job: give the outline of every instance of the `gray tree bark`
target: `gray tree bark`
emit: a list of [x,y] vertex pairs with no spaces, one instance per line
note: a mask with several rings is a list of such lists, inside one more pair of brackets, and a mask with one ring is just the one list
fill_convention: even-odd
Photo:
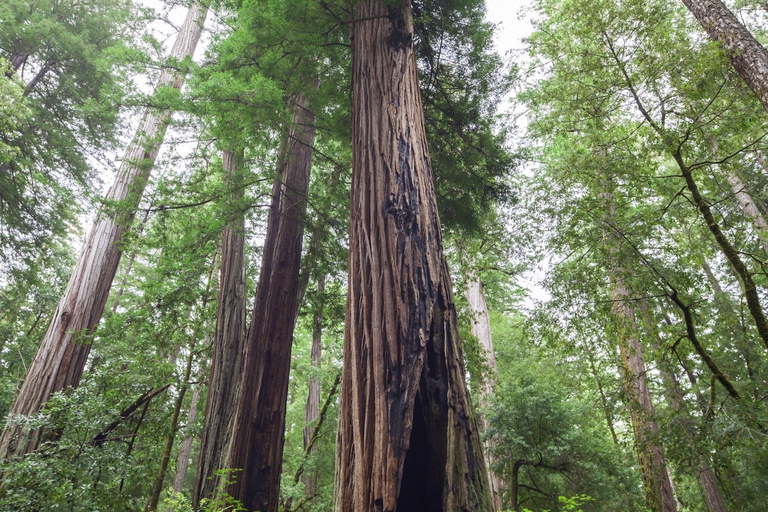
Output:
[[749,192],[747,187],[738,175],[733,172],[726,171],[726,176],[731,188],[741,207],[743,212],[752,223],[756,234],[763,246],[764,251],[768,254],[768,223]]
[[[490,399],[493,395],[493,384],[498,371],[495,357],[488,309],[483,290],[483,283],[475,271],[468,276],[466,295],[473,318],[471,328],[472,333],[478,341],[490,370],[491,374],[485,380],[483,388],[480,394],[480,406],[486,408],[490,406]],[[504,486],[503,480],[491,470],[491,466],[495,461],[491,453],[491,446],[488,440],[484,445],[485,460],[488,471],[495,511],[502,510],[502,497],[501,492]],[[483,430],[487,431],[490,426],[486,417],[482,415],[481,420]]]
[[721,0],[681,0],[706,31],[711,39],[722,44],[734,67],[757,97],[768,112],[768,51],[754,37]]
[[[106,195],[106,206],[100,214],[81,251],[75,268],[43,341],[28,371],[20,391],[10,410],[10,415],[32,415],[39,411],[53,393],[78,386],[90,349],[88,336],[92,335],[101,317],[121,256],[120,246],[123,234],[130,226],[161,144],[172,112],[148,110],[145,114],[133,140],[127,149],[114,183]],[[199,39],[208,9],[199,3],[193,3],[170,54],[171,59],[181,60],[192,55]],[[35,450],[41,440],[41,431],[25,432],[18,426],[6,427],[0,439],[0,458],[21,455]],[[181,88],[185,77],[173,68],[165,68],[162,73],[157,88],[166,87]]]

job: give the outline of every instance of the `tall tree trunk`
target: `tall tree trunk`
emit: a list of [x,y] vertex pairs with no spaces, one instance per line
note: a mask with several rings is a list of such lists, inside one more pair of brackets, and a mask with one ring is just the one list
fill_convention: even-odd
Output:
[[[222,238],[222,248],[217,315],[203,429],[193,494],[193,506],[198,507],[202,499],[213,499],[221,486],[218,471],[225,468],[229,450],[244,358],[246,334],[245,243],[245,221],[242,211],[237,211],[234,219],[225,226]],[[226,185],[230,188],[230,204],[236,208],[243,196],[241,175],[244,157],[242,150],[235,151],[223,150],[223,164]],[[224,477],[224,481],[229,480],[229,475]]]
[[608,267],[611,291],[612,309],[616,324],[618,344],[622,362],[622,374],[638,457],[645,486],[646,502],[649,509],[655,512],[676,512],[677,505],[661,442],[658,438],[658,425],[654,418],[654,409],[647,381],[642,347],[635,314],[632,308],[633,297],[626,282],[627,271],[621,264],[621,241],[616,235],[618,228],[612,223],[616,216],[615,202],[613,192],[609,190],[611,180],[605,179],[605,190],[601,195],[606,211],[606,224],[610,229],[605,236],[609,256]]
[[[183,441],[179,451],[173,486],[174,491],[178,492],[182,491],[189,463],[194,436],[188,435]],[[194,388],[190,403],[186,421],[187,426],[192,425],[197,419],[197,408],[200,392],[200,384],[198,383]]]
[[[32,415],[39,411],[53,393],[78,385],[90,350],[88,336],[93,333],[100,319],[120,260],[122,235],[131,223],[172,113],[168,110],[160,112],[147,111],[133,141],[127,149],[115,181],[105,198],[113,211],[102,211],[81,252],[75,268],[39,350],[28,371],[20,391],[10,410],[11,415]],[[190,8],[171,53],[171,58],[179,60],[192,55],[199,39],[207,8],[195,2]],[[0,457],[21,455],[35,450],[41,440],[41,431],[25,432],[19,427],[5,428],[0,439]],[[179,89],[185,77],[173,69],[167,68],[162,73],[158,87],[171,87]]]
[[[490,406],[490,399],[493,395],[493,383],[498,373],[494,350],[488,309],[483,290],[483,284],[477,272],[472,272],[469,276],[467,286],[466,295],[473,318],[471,328],[472,333],[478,341],[490,370],[491,374],[486,378],[480,394],[480,406],[486,408]],[[501,493],[503,486],[503,481],[490,468],[495,459],[491,454],[490,440],[484,443],[485,462],[488,470],[494,507],[497,511],[502,510],[502,498]],[[483,431],[487,431],[489,427],[488,419],[483,415],[481,419]]]
[[722,44],[734,67],[757,97],[767,111],[768,109],[768,51],[754,37],[721,0],[681,0],[706,31],[711,39]]
[[344,512],[371,511],[490,511],[493,507],[477,424],[465,383],[465,369],[447,263],[444,256],[418,82],[410,2],[406,0],[393,7],[381,0],[359,0],[353,27],[353,161],[348,290],[343,373],[337,448],[335,509]]
[[[684,433],[689,440],[698,460],[698,478],[705,500],[710,512],[728,512],[715,476],[705,452],[698,445],[699,436],[685,401],[677,379],[667,359],[663,358],[659,361],[658,368],[669,403],[678,417],[678,421],[682,428]],[[654,349],[658,354],[662,348],[658,330],[647,302],[644,298],[639,301],[639,307],[647,330],[653,341]]]
[[291,349],[296,318],[296,298],[298,292],[304,222],[315,132],[315,119],[304,96],[299,96],[295,106],[294,123],[281,151],[279,167],[273,189],[258,286],[248,337],[246,354],[228,467],[243,470],[227,489],[228,494],[240,501],[248,511],[275,512],[278,506]]
[[[315,371],[319,370],[321,362],[322,338],[323,303],[324,299],[322,295],[325,288],[325,274],[318,275],[317,285],[318,298],[315,307],[313,322],[313,326],[311,356],[311,364]],[[305,421],[306,425],[304,429],[303,444],[305,450],[308,454],[314,451],[314,446],[310,446],[311,439],[313,428],[312,424],[316,421],[319,415],[320,399],[320,379],[317,374],[311,378],[309,385],[309,391],[306,403],[305,412]],[[313,475],[303,477],[307,496],[313,496],[316,477]]]
[[746,186],[735,172],[727,171],[726,173],[727,179],[744,213],[749,219],[753,225],[756,234],[762,244],[764,250],[768,255],[768,223],[749,192]]

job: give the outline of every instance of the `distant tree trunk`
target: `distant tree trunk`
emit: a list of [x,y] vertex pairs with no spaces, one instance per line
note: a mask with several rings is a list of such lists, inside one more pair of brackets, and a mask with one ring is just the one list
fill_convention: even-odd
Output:
[[[313,326],[311,356],[311,364],[315,371],[319,370],[321,362],[322,338],[323,304],[324,297],[322,297],[325,287],[325,274],[318,275],[317,284],[318,299],[316,303],[313,321]],[[313,429],[312,425],[317,419],[319,415],[320,399],[320,378],[316,375],[311,378],[309,385],[309,391],[305,411],[305,421],[306,425],[304,429],[303,444],[306,453],[311,453],[314,449],[314,445],[309,447]],[[316,477],[313,475],[303,477],[307,496],[313,496]]]
[[654,418],[654,409],[647,381],[642,347],[635,314],[632,308],[633,298],[626,281],[627,271],[621,264],[621,242],[616,233],[618,229],[613,222],[616,216],[615,203],[613,193],[609,189],[611,180],[605,179],[605,190],[601,195],[606,211],[606,224],[609,228],[606,233],[605,237],[609,255],[608,270],[610,277],[611,299],[613,303],[612,309],[616,324],[618,345],[622,361],[622,374],[638,457],[645,486],[646,502],[649,509],[655,512],[676,512],[677,505],[661,442],[658,438],[658,425]]
[[[177,466],[173,486],[174,491],[179,492],[183,490],[184,483],[189,463],[194,436],[188,435],[183,441],[179,451]],[[197,408],[200,392],[200,385],[199,383],[194,387],[185,424],[187,426],[194,424],[197,419]]]
[[[127,149],[115,180],[106,197],[108,205],[100,214],[81,252],[77,263],[40,348],[29,369],[20,391],[10,411],[11,415],[30,415],[39,411],[53,393],[78,385],[90,350],[88,336],[93,333],[100,319],[120,260],[122,235],[131,223],[162,141],[171,113],[167,110],[161,112],[147,111],[133,141]],[[199,39],[207,10],[203,5],[193,3],[171,51],[171,58],[179,60],[192,55]],[[33,452],[41,440],[40,430],[26,433],[19,427],[5,428],[0,439],[0,458]],[[163,70],[157,87],[181,88],[184,77],[174,69],[168,68]]]
[[[478,341],[492,375],[487,376],[480,394],[480,406],[486,408],[490,405],[489,399],[493,396],[493,382],[497,375],[497,367],[494,350],[488,309],[483,290],[483,283],[475,271],[468,276],[466,295],[473,318],[471,328],[472,333]],[[491,465],[495,460],[491,453],[490,441],[487,441],[484,445],[485,462],[488,469],[489,477],[493,499],[494,509],[498,511],[502,510],[502,499],[501,492],[504,486],[503,482],[491,469]],[[481,416],[483,431],[488,431],[489,425],[486,416]]]
[[272,193],[272,202],[269,214],[261,268],[248,341],[228,467],[243,470],[236,475],[236,481],[227,487],[227,492],[242,503],[248,511],[275,512],[278,508],[291,348],[296,318],[296,306],[306,205],[315,133],[315,119],[304,96],[299,96],[295,106],[294,122],[281,151],[279,166]]
[[[243,212],[237,211],[234,219],[227,224],[222,235],[222,247],[217,316],[203,430],[193,493],[193,504],[197,509],[202,499],[213,499],[220,487],[220,479],[216,472],[225,468],[230,446],[232,430],[244,359],[246,331],[245,246],[245,222]],[[235,151],[223,150],[223,165],[227,187],[231,189],[230,202],[235,208],[243,196],[241,175],[244,157],[242,150]],[[224,481],[228,480],[232,475],[226,475]]]
[[[189,352],[186,362],[184,374],[181,381],[178,395],[174,405],[169,429],[159,471],[156,477],[150,497],[145,508],[145,512],[152,512],[157,510],[160,496],[167,471],[175,439],[184,398],[186,392],[189,387],[193,361],[196,353],[196,346],[199,339],[204,321],[202,315],[207,308],[209,294],[217,262],[217,254],[214,253],[208,275],[205,291],[200,306],[198,318],[188,348]],[[173,361],[175,367],[177,356],[174,356]]]
[[608,404],[606,396],[594,362],[594,358],[592,353],[588,353],[587,355],[592,373],[596,383],[601,400],[601,404],[603,409],[606,422],[612,437],[613,442],[616,447],[620,446],[614,425],[613,417],[608,407]]
[[[697,432],[692,418],[689,412],[677,379],[670,367],[669,361],[663,358],[659,362],[658,367],[668,400],[673,410],[677,415],[683,431],[690,443],[690,450],[694,450],[699,463],[698,476],[700,485],[710,512],[728,512],[715,476],[711,468],[709,460],[704,451],[698,445],[700,437]],[[647,302],[644,298],[639,301],[639,306],[647,330],[653,341],[655,351],[660,353],[661,343],[657,327]]]
[[184,374],[179,391],[178,395],[174,403],[168,435],[166,437],[166,442],[161,461],[160,468],[154,482],[151,494],[145,507],[145,512],[152,512],[157,510],[159,500],[169,463],[177,429],[184,397],[188,388],[191,371],[195,350],[195,343],[194,340],[190,345]]
[[727,171],[726,175],[733,192],[737,199],[744,213],[749,219],[755,229],[755,233],[761,242],[765,253],[768,254],[768,223],[749,192],[748,189],[737,174],[731,171]]
[[706,31],[711,39],[722,44],[732,64],[758,98],[766,110],[768,110],[768,51],[754,37],[721,0],[681,0]]
[[476,420],[465,383],[465,369],[447,263],[444,256],[414,53],[411,5],[407,0],[389,9],[383,0],[360,0],[357,5],[353,35],[353,161],[348,290],[343,373],[337,448],[335,510],[347,512],[371,511],[426,512],[491,511],[493,504]]

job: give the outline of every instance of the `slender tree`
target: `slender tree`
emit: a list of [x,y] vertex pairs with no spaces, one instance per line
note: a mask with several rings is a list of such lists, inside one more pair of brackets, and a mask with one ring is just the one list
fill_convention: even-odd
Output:
[[393,511],[491,511],[493,506],[476,420],[466,388],[464,362],[447,264],[444,256],[414,54],[411,1],[360,0],[357,4],[353,29],[353,163],[348,290],[343,373],[337,450],[335,510],[350,512],[362,510]]
[[[115,181],[106,196],[107,203],[114,206],[102,211],[87,239],[63,296],[60,301],[41,346],[28,371],[20,391],[10,411],[11,415],[30,415],[38,412],[54,393],[78,385],[90,350],[87,337],[93,333],[101,317],[121,256],[121,240],[132,221],[171,116],[171,110],[151,110],[147,111],[133,140],[127,149]],[[191,5],[170,54],[171,60],[180,62],[192,55],[199,39],[208,8],[196,2]],[[0,440],[0,457],[19,455],[35,450],[40,442],[40,431],[25,433],[21,427],[12,425],[4,430]],[[171,87],[180,90],[185,76],[175,66],[163,69],[157,88]]]
[[[490,400],[493,395],[493,385],[497,372],[497,367],[491,332],[491,326],[488,308],[483,289],[484,285],[475,269],[469,276],[467,286],[466,295],[471,314],[473,315],[471,332],[477,339],[483,352],[484,359],[491,373],[486,378],[480,394],[480,405],[485,408],[490,405]],[[491,454],[492,450],[490,444],[484,443],[486,464],[489,470],[489,475],[495,510],[502,510],[502,496],[503,482],[490,468],[494,461]],[[482,416],[481,420],[484,432],[488,430],[489,424],[486,417]]]

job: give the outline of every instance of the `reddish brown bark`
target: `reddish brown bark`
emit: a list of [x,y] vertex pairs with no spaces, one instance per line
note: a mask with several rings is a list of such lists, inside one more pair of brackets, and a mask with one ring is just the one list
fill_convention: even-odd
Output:
[[306,205],[316,121],[304,97],[300,97],[296,105],[293,125],[281,152],[280,168],[275,181],[264,246],[261,269],[250,329],[228,467],[243,470],[236,474],[236,481],[227,487],[227,492],[242,503],[249,511],[275,512],[278,506],[291,349],[296,318],[296,299],[299,288],[299,275]]
[[766,110],[768,110],[768,52],[744,26],[721,0],[682,0],[686,6],[706,31],[711,39],[722,44],[734,67],[758,98]]
[[[54,393],[78,385],[90,350],[88,336],[93,333],[101,317],[121,256],[120,244],[124,233],[131,224],[172,113],[167,110],[159,112],[152,110],[146,113],[132,142],[127,149],[114,183],[107,194],[106,200],[114,211],[102,211],[87,239],[63,296],[60,301],[44,339],[28,371],[18,396],[11,408],[10,415],[30,415],[38,412]],[[198,3],[193,3],[171,51],[171,58],[179,60],[192,55],[200,36],[207,9]],[[40,442],[40,431],[24,432],[18,426],[4,429],[0,442],[0,457],[21,455],[35,450]],[[168,67],[161,75],[158,87],[181,88],[185,76]]]
[[[320,380],[319,376],[313,376],[310,381],[309,386],[309,391],[306,403],[305,411],[304,446],[305,451],[308,455],[314,450],[314,446],[310,446],[312,436],[313,428],[312,424],[317,420],[320,410]],[[314,312],[311,354],[311,364],[314,369],[319,369],[321,361],[322,340],[323,300],[322,294],[325,288],[325,275],[321,274],[317,280],[317,287],[318,297]],[[310,496],[314,495],[315,480],[314,475],[303,478],[307,495]]]
[[417,76],[410,1],[391,9],[381,0],[361,0],[357,5],[353,30],[353,162],[348,291],[343,374],[337,447],[336,510],[346,512],[369,511],[490,511],[493,507],[477,425],[464,380],[465,369],[449,275],[444,255]]
[[[244,216],[238,212],[233,221],[227,224],[222,235],[222,247],[217,316],[203,430],[193,493],[193,503],[196,508],[202,498],[213,499],[220,485],[220,479],[216,472],[224,468],[228,455],[244,358],[246,334],[245,254]],[[239,176],[242,171],[243,152],[223,150],[223,164],[227,186],[231,188],[230,200],[234,207],[244,196]]]

